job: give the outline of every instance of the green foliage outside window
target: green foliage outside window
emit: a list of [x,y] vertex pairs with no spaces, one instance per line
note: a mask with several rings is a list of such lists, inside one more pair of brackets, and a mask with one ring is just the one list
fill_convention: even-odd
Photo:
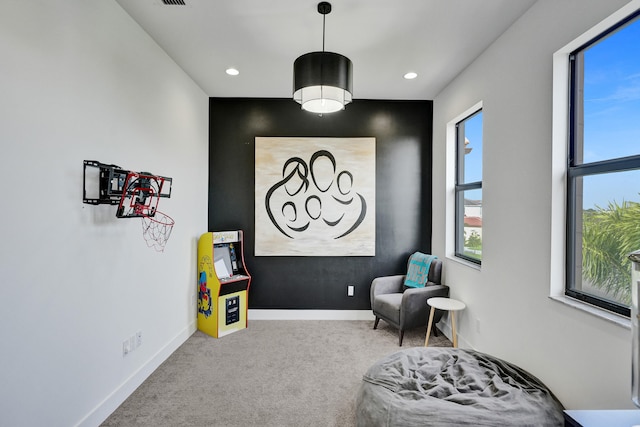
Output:
[[480,236],[475,230],[470,233],[470,234],[468,238],[466,239],[465,243],[465,247],[471,249],[477,250],[481,250],[482,248],[482,241]]
[[595,287],[614,297],[623,304],[631,305],[631,276],[629,254],[634,251],[640,249],[640,203],[634,202],[624,202],[620,204],[611,201],[607,208],[597,208],[583,211],[583,225],[582,272],[583,278],[589,281]]
[[477,231],[473,230],[465,240],[464,245],[464,254],[472,258],[480,260],[482,259],[482,239]]

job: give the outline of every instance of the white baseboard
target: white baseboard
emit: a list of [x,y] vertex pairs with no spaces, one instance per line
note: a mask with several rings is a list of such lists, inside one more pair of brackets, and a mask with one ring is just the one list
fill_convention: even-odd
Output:
[[295,310],[273,309],[248,309],[248,320],[338,320],[368,320],[373,321],[375,318],[371,310]]
[[[449,322],[442,319],[437,325],[438,329],[452,342],[452,330],[451,326]],[[468,342],[463,334],[461,335],[458,329],[457,334],[458,348],[461,348],[475,350],[475,348]]]
[[195,320],[181,331],[126,380],[103,401],[77,424],[77,426],[95,426],[99,425],[125,401],[167,358],[174,352],[196,331],[197,327]]

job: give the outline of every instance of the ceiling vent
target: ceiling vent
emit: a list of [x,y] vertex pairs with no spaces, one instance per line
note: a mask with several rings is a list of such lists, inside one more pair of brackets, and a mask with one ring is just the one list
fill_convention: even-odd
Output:
[[162,0],[163,4],[168,5],[185,5],[185,1],[183,0]]

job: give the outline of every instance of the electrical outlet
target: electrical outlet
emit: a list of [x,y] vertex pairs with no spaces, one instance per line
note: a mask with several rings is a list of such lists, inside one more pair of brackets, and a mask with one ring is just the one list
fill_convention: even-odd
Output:
[[140,347],[142,344],[142,331],[138,331],[136,334],[136,347]]
[[122,347],[123,357],[128,355],[128,354],[131,350],[130,346],[130,342],[128,338],[127,340],[124,340],[123,343]]
[[351,297],[354,296],[354,286],[352,285],[348,285],[347,295]]

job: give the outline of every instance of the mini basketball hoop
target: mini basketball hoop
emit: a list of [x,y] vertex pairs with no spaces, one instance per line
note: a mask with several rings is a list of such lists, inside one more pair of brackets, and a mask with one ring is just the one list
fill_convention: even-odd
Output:
[[83,160],[83,203],[95,205],[103,204],[118,205],[116,212],[116,218],[141,218],[142,224],[143,236],[148,246],[160,252],[164,251],[165,245],[171,234],[175,221],[167,215],[157,210],[159,198],[171,198],[172,178],[153,174],[149,172],[138,172],[125,170],[116,165],[103,163],[91,160]]
[[152,213],[145,210],[141,214],[143,235],[148,247],[154,247],[155,250],[159,252],[163,252],[166,244],[171,234],[175,222],[171,217],[161,212],[156,210]]

